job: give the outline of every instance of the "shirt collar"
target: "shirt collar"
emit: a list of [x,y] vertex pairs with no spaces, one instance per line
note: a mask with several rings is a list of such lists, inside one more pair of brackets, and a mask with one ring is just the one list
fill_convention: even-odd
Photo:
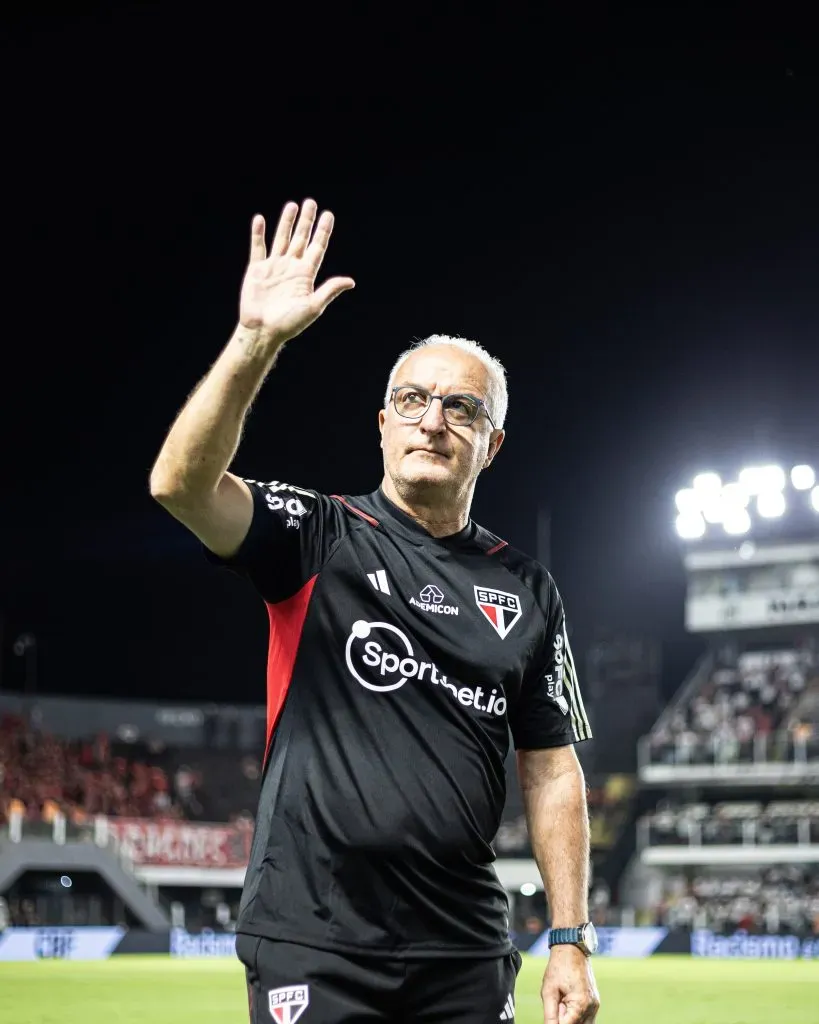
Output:
[[387,520],[390,528],[396,529],[415,543],[426,544],[448,548],[461,547],[474,541],[476,528],[474,522],[470,519],[465,527],[456,533],[441,537],[434,537],[412,517],[398,507],[384,494],[383,489],[380,487],[370,495],[370,499],[382,523]]

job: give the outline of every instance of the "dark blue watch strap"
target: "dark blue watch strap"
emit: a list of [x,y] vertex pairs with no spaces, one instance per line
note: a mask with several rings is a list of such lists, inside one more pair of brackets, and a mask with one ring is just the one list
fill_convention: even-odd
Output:
[[551,929],[549,939],[549,946],[560,944],[574,944],[582,940],[582,932],[580,928],[575,927],[573,928],[557,928]]

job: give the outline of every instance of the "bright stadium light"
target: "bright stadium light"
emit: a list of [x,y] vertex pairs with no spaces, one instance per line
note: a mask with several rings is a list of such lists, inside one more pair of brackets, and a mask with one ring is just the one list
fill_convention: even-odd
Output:
[[728,510],[723,520],[723,527],[726,533],[733,535],[741,535],[746,533],[750,530],[751,524],[750,517],[746,509],[740,507]]
[[693,511],[681,513],[676,520],[676,527],[678,535],[682,538],[688,540],[692,540],[697,539],[703,536],[705,532],[705,522],[702,516],[699,512]]
[[814,487],[816,480],[816,475],[814,469],[808,465],[797,465],[792,468],[791,473],[791,483],[796,490],[805,491],[809,490]]
[[718,495],[722,487],[722,481],[718,474],[711,472],[706,472],[695,475],[693,482],[693,489],[698,492],[704,495]]
[[727,483],[722,489],[721,498],[724,505],[730,508],[747,508],[749,501],[749,494],[745,487],[739,483]]
[[526,896],[533,896],[537,891],[535,884],[530,882],[526,882],[521,885],[519,890],[521,895]]
[[679,513],[683,515],[689,514],[698,514],[701,507],[701,497],[693,488],[686,488],[677,492],[675,496],[675,503]]
[[721,501],[719,493],[704,495],[701,507],[702,516],[708,524],[720,524],[723,520],[725,511],[725,507]]
[[815,511],[819,512],[819,486],[817,486],[812,489],[811,494],[811,502],[812,506]]
[[786,504],[784,495],[781,491],[771,490],[760,494],[757,499],[757,508],[758,514],[764,518],[777,518],[782,516],[786,509]]
[[747,490],[749,494],[756,495],[766,491],[780,491],[784,488],[786,481],[784,470],[780,466],[768,465],[769,466],[751,467],[743,469],[739,474],[739,482]]

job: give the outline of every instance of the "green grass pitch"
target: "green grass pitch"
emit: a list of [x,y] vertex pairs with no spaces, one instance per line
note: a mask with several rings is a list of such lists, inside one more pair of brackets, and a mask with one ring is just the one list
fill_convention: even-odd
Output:
[[[247,1018],[243,974],[235,960],[172,960],[168,957],[123,957],[94,962],[43,961],[32,963],[0,963],[0,1023],[5,1024],[245,1024]],[[721,961],[662,956],[640,960],[600,959],[594,963],[603,1002],[597,1024],[819,1024],[819,961]],[[529,958],[524,963],[517,989],[517,1024],[543,1024],[539,987],[546,961]]]

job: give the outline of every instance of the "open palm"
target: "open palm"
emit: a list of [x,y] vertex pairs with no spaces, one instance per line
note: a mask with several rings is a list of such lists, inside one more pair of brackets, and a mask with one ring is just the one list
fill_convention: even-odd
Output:
[[312,199],[303,202],[300,212],[297,203],[287,203],[282,212],[268,254],[265,239],[265,219],[260,215],[255,216],[252,223],[250,258],[240,294],[240,322],[245,327],[273,335],[282,342],[298,335],[319,317],[331,302],[343,292],[354,287],[354,281],[347,277],[332,277],[316,289],[315,282],[326,252],[334,222],[333,214],[324,210],[316,223],[317,205]]

